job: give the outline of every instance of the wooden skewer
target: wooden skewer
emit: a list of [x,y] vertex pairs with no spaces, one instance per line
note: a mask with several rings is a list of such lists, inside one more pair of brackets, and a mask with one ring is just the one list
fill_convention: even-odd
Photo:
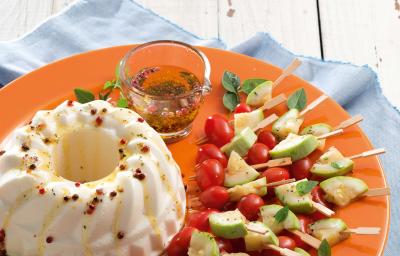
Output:
[[358,114],[342,122],[337,126],[333,130],[344,129],[360,122],[363,120],[363,116],[362,116],[359,114]]
[[[257,169],[261,169],[266,167],[270,167],[285,166],[292,164],[291,158],[289,157],[285,157],[287,158],[283,158],[270,160],[268,162],[260,164],[252,165],[251,166],[252,168]],[[194,175],[188,177],[188,180],[195,180],[196,176]],[[197,164],[194,168],[198,168],[200,165],[201,164]]]
[[275,245],[270,244],[265,246],[267,247],[265,248],[269,249],[279,252],[281,255],[286,256],[300,256],[302,255],[296,252],[286,248],[282,248]]
[[300,117],[303,116],[311,110],[313,109],[329,97],[326,95],[322,95],[308,105],[305,109],[301,111],[299,115]]
[[325,139],[329,137],[337,135],[342,133],[345,131],[342,129],[337,129],[339,130],[335,130],[331,132],[315,137],[318,139]]
[[377,148],[379,149],[375,149],[363,152],[362,153],[351,156],[348,158],[353,159],[362,158],[370,156],[382,154],[386,152],[384,148]]
[[325,215],[326,216],[330,217],[336,213],[327,207],[323,205],[313,201],[312,204],[315,209],[319,212]]
[[254,165],[250,166],[255,169],[261,169],[266,167],[270,167],[285,166],[293,164],[290,157],[285,157],[287,158],[282,158],[270,160],[268,162]]
[[273,89],[279,84],[288,76],[299,67],[302,63],[298,58],[295,58],[283,71],[281,75],[275,80],[272,86]]
[[376,235],[380,233],[381,229],[380,227],[360,227],[356,228],[350,228],[341,232],[342,233],[358,234],[363,235]]
[[322,242],[318,239],[306,233],[304,233],[298,230],[287,230],[293,234],[297,235],[300,239],[312,247],[316,249],[318,249],[321,243]]
[[390,195],[390,189],[388,188],[375,188],[373,189],[369,189],[365,194],[364,192],[364,196],[372,197],[377,196],[383,196]]
[[265,127],[274,122],[279,118],[276,114],[273,114],[269,116],[257,124],[252,130],[255,132],[260,129]]
[[259,234],[263,235],[267,233],[268,232],[265,228],[261,228],[257,226],[253,225],[250,224],[252,223],[248,223],[247,225],[246,223],[246,229],[249,231]]
[[196,145],[200,145],[203,144],[208,141],[208,140],[207,136],[203,136],[199,138],[195,141]]
[[[269,183],[266,184],[266,187],[269,187],[282,185],[290,183],[297,181],[296,180],[292,178],[292,179],[283,180]],[[260,188],[265,186],[258,186],[255,188]]]
[[263,106],[260,107],[256,110],[262,110],[262,111],[270,109],[286,101],[287,98],[286,97],[284,94],[279,94],[279,95],[266,102]]

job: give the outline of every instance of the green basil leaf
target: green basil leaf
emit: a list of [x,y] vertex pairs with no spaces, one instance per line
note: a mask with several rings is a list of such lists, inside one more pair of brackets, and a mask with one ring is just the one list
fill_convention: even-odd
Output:
[[117,102],[117,107],[123,108],[127,108],[128,106],[128,102],[126,98],[124,98],[120,97]]
[[289,212],[289,208],[290,207],[286,206],[284,207],[279,210],[278,211],[275,215],[275,220],[279,223],[283,222],[287,217]]
[[287,105],[289,109],[293,109],[295,108],[299,110],[299,111],[303,110],[306,107],[307,99],[306,93],[303,87],[293,93],[294,94],[290,95],[287,101]]
[[235,108],[240,102],[236,93],[233,93],[228,91],[228,92],[225,93],[223,97],[223,103],[226,108],[231,111],[233,111]]
[[310,192],[318,183],[317,181],[303,181],[296,184],[296,189],[299,195],[302,196]]
[[331,256],[331,248],[329,244],[325,238],[321,243],[318,249],[318,256]]
[[334,161],[333,163],[332,161],[330,165],[334,168],[337,169],[339,169],[343,168],[343,164],[339,162]]
[[118,89],[122,90],[121,83],[121,81],[120,80],[116,80],[115,82],[114,80],[114,89]]
[[264,79],[255,78],[253,79],[248,79],[244,80],[241,87],[241,91],[242,91],[247,94],[249,94],[255,88],[260,84],[268,80]]
[[76,97],[78,102],[81,103],[85,103],[90,102],[96,99],[93,93],[89,91],[79,88],[75,88],[74,91]]
[[237,92],[240,85],[240,78],[235,74],[229,71],[225,71],[223,75],[222,82],[223,87],[228,91],[234,93],[236,93]]
[[99,95],[99,99],[102,100],[106,101],[109,97],[110,93],[111,95],[112,90],[109,90],[107,93],[103,94],[100,92]]
[[107,81],[104,83],[103,90],[106,90],[114,87],[114,85],[113,81]]

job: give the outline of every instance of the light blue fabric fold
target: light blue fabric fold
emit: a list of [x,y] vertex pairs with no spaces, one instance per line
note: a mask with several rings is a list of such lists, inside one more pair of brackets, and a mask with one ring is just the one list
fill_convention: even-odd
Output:
[[[8,42],[0,42],[0,84],[6,84],[20,76],[52,61],[85,51],[118,45],[140,43],[153,40],[166,39],[180,40],[195,45],[202,45],[219,48],[226,48],[224,43],[217,39],[202,39],[186,31],[174,24],[130,0],[80,0],[61,14],[50,19],[33,31],[20,39]],[[391,229],[385,255],[398,255],[400,237],[399,233],[400,223],[400,195],[399,155],[400,135],[400,114],[386,99],[382,94],[376,75],[369,67],[362,67],[338,62],[322,61],[318,59],[301,56],[304,63],[295,73],[323,90],[352,114],[362,114],[365,118],[361,126],[367,134],[375,147],[385,147],[388,153],[381,157],[388,182],[392,191],[391,202]],[[231,50],[269,62],[281,67],[286,67],[295,56],[265,33],[259,33]]]

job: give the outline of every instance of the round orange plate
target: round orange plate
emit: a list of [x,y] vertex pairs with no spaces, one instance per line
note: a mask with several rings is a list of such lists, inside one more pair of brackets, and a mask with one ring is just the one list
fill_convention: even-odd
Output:
[[[107,80],[113,79],[115,65],[132,46],[122,46],[89,52],[58,61],[34,71],[14,81],[0,90],[0,141],[16,127],[28,121],[31,116],[38,110],[49,108],[67,98],[74,99],[72,92],[75,87],[93,89],[98,88]],[[240,54],[209,48],[201,48],[208,57],[211,63],[212,69],[211,81],[213,85],[213,91],[207,98],[195,122],[192,134],[184,140],[169,146],[175,158],[186,177],[193,174],[196,152],[195,137],[202,135],[204,121],[209,114],[218,113],[228,114],[223,107],[222,98],[224,91],[220,83],[224,70],[229,70],[239,75],[242,80],[249,78],[264,78],[273,80],[277,78],[281,72],[280,68],[274,66]],[[384,245],[387,237],[389,221],[389,202],[387,197],[363,198],[343,209],[338,210],[336,216],[345,220],[349,227],[371,226],[381,228],[381,235],[354,235],[349,239],[333,247],[333,255],[350,255],[354,256],[383,254]],[[358,127],[351,127],[346,130],[344,134],[327,140],[326,148],[332,145],[336,146],[344,155],[352,155],[373,148],[368,139]],[[355,168],[353,176],[363,179],[372,188],[387,187],[384,175],[377,156],[355,160]],[[304,125],[320,122],[325,122],[334,126],[350,116],[336,103],[330,98],[306,115]],[[274,96],[282,92],[288,95],[296,89],[302,87],[306,90],[309,103],[323,93],[299,77],[290,76],[281,83],[274,92]],[[279,115],[286,111],[284,104],[272,110]],[[316,151],[311,157],[315,159],[322,153]]]

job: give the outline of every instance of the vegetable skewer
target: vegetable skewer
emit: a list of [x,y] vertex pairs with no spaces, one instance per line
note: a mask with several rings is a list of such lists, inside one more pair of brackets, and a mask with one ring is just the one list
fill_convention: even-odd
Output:
[[281,75],[274,81],[272,87],[273,89],[278,85],[288,76],[294,72],[302,63],[298,58],[295,58],[283,71]]

